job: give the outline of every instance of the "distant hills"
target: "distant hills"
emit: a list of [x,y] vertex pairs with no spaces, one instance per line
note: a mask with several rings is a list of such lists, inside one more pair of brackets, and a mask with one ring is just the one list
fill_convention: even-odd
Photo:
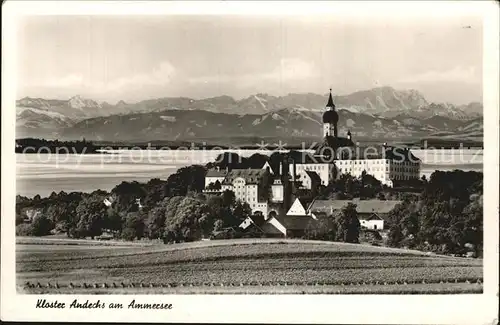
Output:
[[[201,138],[234,137],[319,137],[321,133],[321,117],[328,95],[308,94],[291,94],[279,97],[262,94],[256,94],[240,100],[227,96],[222,96],[197,100],[183,97],[150,99],[135,103],[121,101],[114,105],[102,103],[76,96],[68,100],[50,100],[26,97],[16,102],[17,118],[17,137],[33,137],[56,138],[68,140],[81,138],[110,141],[121,140],[132,140],[145,141],[150,139],[181,140]],[[396,90],[390,87],[380,87],[343,96],[335,96],[334,100],[340,115],[339,128],[342,135],[350,129],[354,136],[395,139],[403,137],[416,138],[436,134],[474,138],[483,137],[482,103],[472,103],[460,106],[440,103],[430,103],[416,90]]]

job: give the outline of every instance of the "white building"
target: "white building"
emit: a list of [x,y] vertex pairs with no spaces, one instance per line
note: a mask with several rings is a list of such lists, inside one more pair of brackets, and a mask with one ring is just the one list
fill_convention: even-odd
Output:
[[250,208],[252,209],[252,213],[261,212],[265,217],[268,212],[268,200],[264,198],[266,193],[260,193],[263,190],[262,183],[267,181],[265,177],[269,177],[269,173],[265,170],[261,169],[235,169],[228,172],[221,184],[221,191],[229,190],[234,192],[236,200],[240,200],[249,204]]
[[384,230],[384,219],[375,213],[369,216],[364,215],[360,215],[358,218],[360,222],[361,227],[364,228],[374,230]]
[[311,189],[319,187],[322,183],[322,181],[320,177],[316,172],[308,170],[302,169],[298,169],[296,173],[296,180],[300,182],[301,184],[301,188],[311,190]]
[[222,171],[218,168],[216,169],[208,170],[205,177],[205,187],[206,187],[210,184],[214,184],[218,181],[221,184],[225,178],[227,173],[227,169]]
[[[301,163],[299,162],[296,163],[296,173],[302,177],[299,180],[308,176],[304,176],[306,173],[308,171],[316,173],[319,177],[321,181],[321,185],[327,185],[335,179],[335,173],[334,171],[335,167],[335,163],[327,163],[310,161],[310,162]],[[293,169],[293,163],[288,164],[291,172]]]
[[295,166],[297,174],[307,171],[317,172],[321,180],[321,185],[327,186],[330,182],[340,178],[341,174],[349,174],[355,177],[361,176],[363,171],[373,176],[383,184],[393,187],[395,181],[402,181],[420,178],[420,160],[411,153],[409,149],[384,145],[377,148],[373,147],[359,148],[354,145],[350,131],[347,132],[347,137],[338,137],[337,126],[339,118],[338,114],[335,110],[331,90],[325,112],[323,116],[323,129],[324,143],[316,151],[314,155],[304,153],[300,159],[288,165],[291,172]]

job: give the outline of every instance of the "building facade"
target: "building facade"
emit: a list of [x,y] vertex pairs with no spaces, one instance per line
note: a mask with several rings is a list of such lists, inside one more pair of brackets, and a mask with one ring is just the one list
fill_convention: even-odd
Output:
[[330,89],[329,97],[323,117],[323,133],[324,141],[316,150],[315,154],[304,154],[290,163],[289,169],[296,168],[297,172],[312,171],[319,175],[321,185],[327,186],[331,182],[340,178],[342,174],[349,174],[355,177],[359,177],[365,172],[373,176],[383,184],[392,187],[395,181],[402,181],[420,178],[420,160],[411,153],[409,149],[384,145],[364,148],[356,147],[353,142],[351,133],[349,130],[346,137],[338,137],[338,123],[339,119]]

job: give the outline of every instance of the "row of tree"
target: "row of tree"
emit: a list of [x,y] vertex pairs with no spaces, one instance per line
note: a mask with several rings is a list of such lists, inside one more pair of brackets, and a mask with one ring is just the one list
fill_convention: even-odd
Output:
[[68,141],[50,140],[35,138],[23,138],[19,139],[16,139],[15,153],[50,153],[65,154],[72,153],[70,154],[80,153],[85,154],[92,153],[96,153],[99,147],[94,145],[93,143],[84,139],[80,140],[72,141]]
[[[206,237],[215,231],[230,227],[237,227],[251,213],[248,204],[234,201],[234,193],[227,191],[220,195],[202,195],[206,170],[215,164],[204,166],[197,165],[181,168],[165,181],[153,179],[146,183],[123,182],[109,192],[97,190],[91,193],[53,193],[44,199],[37,195],[32,199],[18,196],[16,204],[16,230],[19,235],[46,235],[52,232],[63,232],[75,238],[99,236],[103,232],[109,232],[114,236],[129,240],[143,238],[162,239],[166,242],[191,241]],[[461,253],[471,245],[479,256],[482,250],[483,220],[483,174],[475,172],[456,171],[450,172],[435,171],[428,181],[423,179],[410,191],[384,187],[372,176],[364,173],[358,178],[343,174],[339,180],[320,189],[319,199],[350,199],[356,197],[365,198],[396,199],[404,201],[390,213],[386,223],[388,230],[388,244],[395,247],[405,247],[447,253]],[[348,207],[333,216],[320,216],[318,221],[312,221],[305,231],[305,238],[314,239],[357,242],[359,237],[359,223],[354,205]],[[246,159],[246,164],[253,163],[262,167],[261,156],[255,155]],[[222,168],[229,160],[226,154],[216,160]],[[26,214],[35,215],[30,224],[25,222]],[[275,164],[284,157],[273,154]],[[106,198],[113,202],[109,207],[103,203]],[[241,168],[242,164],[231,166]]]
[[483,174],[476,172],[466,172],[457,170],[452,172],[437,171],[433,173],[420,196],[415,199],[406,198],[390,213],[388,223],[389,223],[388,244],[395,247],[405,247],[447,254],[462,254],[472,250],[478,256],[482,256],[483,238]]
[[[235,200],[234,192],[226,191],[220,195],[203,195],[201,191],[204,185],[205,169],[201,166],[192,166],[179,169],[166,180],[152,179],[148,183],[122,182],[109,192],[98,190],[88,194],[79,192],[65,193],[66,192],[54,193],[44,199],[37,195],[32,199],[17,195],[16,212],[17,235],[43,236],[54,232],[65,233],[72,238],[96,237],[105,232],[127,240],[140,239],[144,237],[152,239],[162,239],[166,242],[193,241],[209,236],[214,231],[229,227],[236,227],[252,213],[249,205]],[[25,222],[27,213],[33,215],[32,222]],[[110,205],[104,204],[105,200],[110,201]]]

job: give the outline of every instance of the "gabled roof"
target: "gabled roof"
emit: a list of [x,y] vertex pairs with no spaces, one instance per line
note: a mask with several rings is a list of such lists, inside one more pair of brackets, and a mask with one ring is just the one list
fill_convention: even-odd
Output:
[[377,213],[373,213],[368,215],[364,214],[358,216],[358,219],[363,220],[368,220],[366,221],[373,220],[384,220],[384,218],[380,217]]
[[212,169],[208,170],[205,176],[206,177],[225,177],[227,173],[228,172],[224,170],[224,171]]
[[398,204],[403,201],[391,200],[392,201],[384,200],[315,200],[311,206],[310,210],[314,212],[323,212],[328,213],[333,210],[334,211],[341,209],[349,203],[356,204],[356,209],[358,213],[388,213]]
[[269,161],[266,161],[263,166],[262,169],[267,170],[265,169],[269,168],[269,172],[273,174],[275,174],[275,173],[272,167],[270,166]]
[[307,213],[309,209],[314,200],[314,198],[310,197],[299,197],[296,199],[298,199],[306,211]]
[[264,216],[252,215],[247,218],[250,218],[251,222],[259,227],[263,225],[265,223],[265,219]]
[[274,217],[288,230],[302,230],[306,229],[308,224],[315,221],[312,217],[304,216],[290,216],[286,215],[288,216],[280,216]]
[[271,223],[267,222],[266,221],[260,228],[263,232],[267,234],[282,235],[282,232],[273,225]]
[[262,169],[232,169],[226,176],[222,183],[223,184],[232,184],[233,182],[236,178],[242,178],[245,180],[246,184],[258,184],[263,176],[267,173],[267,171]]

